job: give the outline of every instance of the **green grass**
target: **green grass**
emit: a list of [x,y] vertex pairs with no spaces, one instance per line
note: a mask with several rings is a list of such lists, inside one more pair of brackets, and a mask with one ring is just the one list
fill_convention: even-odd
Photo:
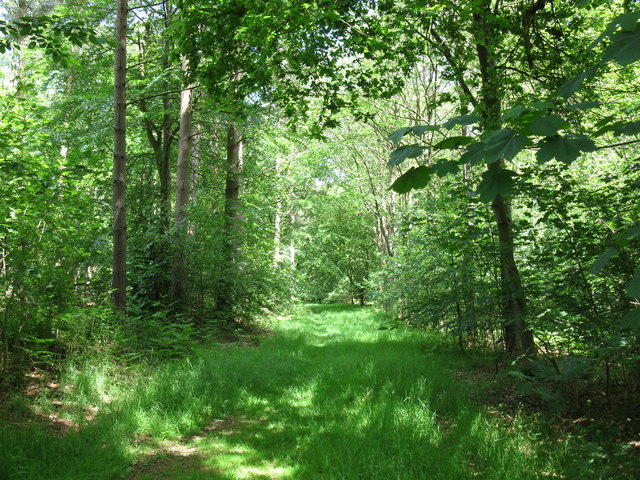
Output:
[[[67,374],[75,389],[65,394],[67,404],[76,406],[76,419],[84,403],[100,406],[99,416],[62,436],[55,436],[43,422],[0,426],[0,478],[19,479],[215,479],[384,480],[453,479],[519,479],[550,478],[561,471],[566,456],[563,444],[551,452],[542,447],[537,435],[518,419],[507,428],[469,401],[467,388],[451,373],[469,361],[444,345],[437,335],[408,329],[378,330],[385,318],[373,309],[344,306],[313,306],[294,319],[273,321],[274,335],[266,337],[259,348],[236,345],[211,347],[189,358],[111,379],[99,363]],[[25,422],[34,416],[23,412]]]

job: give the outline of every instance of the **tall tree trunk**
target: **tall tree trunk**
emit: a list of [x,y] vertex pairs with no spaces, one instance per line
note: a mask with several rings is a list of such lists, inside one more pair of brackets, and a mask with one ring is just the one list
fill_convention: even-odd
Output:
[[[532,333],[528,328],[525,317],[527,312],[525,294],[515,259],[510,199],[498,194],[491,203],[498,234],[498,247],[500,260],[502,309],[505,344],[508,354],[512,357],[536,352]],[[479,62],[482,82],[479,103],[480,109],[483,120],[483,130],[487,132],[501,129],[501,87],[496,65],[497,60],[492,47],[498,40],[495,26],[490,23],[495,16],[491,11],[491,1],[484,0],[479,11],[474,13],[474,19],[476,50]],[[488,170],[499,170],[504,168],[504,158],[488,164]]]
[[114,212],[113,227],[113,275],[112,282],[114,307],[122,318],[126,313],[126,252],[127,236],[126,213],[126,179],[125,175],[126,171],[126,45],[128,0],[118,0],[117,5],[115,65],[114,80],[114,162],[113,195]]
[[225,194],[224,222],[224,258],[223,275],[218,296],[217,306],[222,317],[229,321],[233,321],[233,302],[232,298],[235,280],[240,267],[239,260],[243,248],[242,235],[244,217],[242,213],[240,202],[243,184],[243,142],[241,132],[236,126],[231,124],[227,129],[227,164]]
[[295,211],[292,205],[290,212],[290,226],[291,234],[290,232],[289,251],[289,265],[290,285],[290,289],[292,293],[291,299],[293,300],[295,296],[296,278],[295,279],[296,265],[296,257],[295,232],[296,218]]
[[[187,215],[186,206],[189,200],[191,172],[192,94],[191,86],[187,86],[181,93],[180,112],[180,126],[176,180],[175,223],[175,249],[171,288],[172,298],[177,304],[178,310],[184,310],[187,295],[186,280],[186,263],[185,244],[187,233]],[[185,56],[182,61],[182,71],[186,78],[188,71],[188,61]]]
[[[18,98],[24,98],[25,95],[23,89],[23,85],[25,77],[25,65],[24,50],[23,48],[28,38],[23,36],[17,39],[17,44],[19,48],[13,50],[12,70],[13,68],[12,77],[12,81],[15,87],[15,91]],[[19,0],[17,14],[18,19],[27,15],[27,0]]]
[[[171,175],[170,163],[171,157],[171,150],[174,138],[171,129],[172,119],[170,113],[170,100],[169,93],[164,93],[162,97],[163,111],[161,136],[162,138],[161,147],[157,153],[157,165],[160,179],[161,225],[165,233],[169,228],[169,220],[171,212],[170,205]],[[164,50],[162,58],[162,63],[163,75],[170,68],[169,59],[169,49],[170,51],[169,37],[167,36],[164,43]],[[163,91],[168,92],[169,88],[169,83],[165,80],[163,83]],[[169,20],[167,16],[167,29]]]
[[[149,115],[149,106],[145,97],[139,101],[139,108],[144,113],[143,120],[144,129],[153,152],[160,185],[159,199],[160,207],[160,225],[163,232],[168,231],[170,223],[171,163],[171,151],[173,144],[175,131],[172,131],[173,120],[171,113],[170,85],[166,78],[166,73],[170,67],[171,38],[165,35],[163,42],[163,48],[160,63],[163,74],[161,86],[162,115],[159,123],[154,122]],[[147,46],[151,41],[151,28],[147,23],[144,36],[138,39],[140,72],[143,81],[147,77],[146,65],[148,61],[147,54]],[[168,30],[171,20],[171,12],[165,8],[165,29]]]
[[274,249],[273,264],[274,268],[279,267],[282,258],[281,247],[282,225],[282,197],[281,193],[282,167],[282,160],[277,156],[275,161],[276,177],[276,183],[275,187],[276,191],[276,204],[274,218]]

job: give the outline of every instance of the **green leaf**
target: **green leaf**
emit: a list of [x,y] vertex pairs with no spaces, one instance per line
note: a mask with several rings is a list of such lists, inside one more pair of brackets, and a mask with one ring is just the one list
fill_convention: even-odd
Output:
[[416,158],[422,155],[427,148],[427,147],[419,145],[408,145],[402,146],[398,148],[391,153],[390,159],[387,166],[392,167],[402,164],[406,159],[412,158]]
[[594,125],[595,128],[599,128],[592,134],[595,138],[601,136],[605,133],[613,131],[624,123],[619,121],[613,122],[611,121],[614,119],[614,115],[606,117]]
[[465,153],[460,157],[460,163],[464,164],[477,165],[483,162],[484,157],[485,153],[485,144],[482,142],[478,142],[467,146]]
[[624,316],[618,323],[618,327],[621,329],[630,329],[634,331],[640,330],[640,307],[637,307],[631,311]]
[[631,298],[640,298],[640,268],[638,268],[635,273],[633,277],[629,283],[627,287],[627,296]]
[[581,102],[574,104],[565,107],[565,110],[570,111],[580,110],[584,110],[601,107],[601,103],[596,101],[583,101],[585,102]]
[[525,381],[523,382],[519,382],[517,386],[516,393],[517,395],[526,396],[530,395],[533,391],[533,384],[529,382]]
[[535,109],[543,111],[555,107],[555,103],[548,101],[538,101],[533,104],[533,106]]
[[389,134],[388,138],[395,144],[399,143],[406,134],[412,133],[418,136],[422,136],[428,131],[437,131],[441,128],[437,125],[433,126],[431,125],[416,125],[411,127],[404,127],[397,130]]
[[612,258],[618,255],[618,250],[613,247],[600,254],[589,268],[588,271],[591,274],[596,275],[600,273],[601,271]]
[[618,248],[622,248],[626,247],[628,243],[639,235],[640,235],[640,226],[628,230],[617,234],[613,238],[614,242]]
[[516,174],[512,171],[500,168],[501,169],[491,169],[484,172],[480,183],[477,188],[477,192],[480,196],[480,200],[485,203],[489,203],[499,194],[503,196],[508,196],[512,191],[514,183],[513,178]]
[[425,187],[428,185],[432,172],[430,168],[425,166],[421,166],[417,167],[412,167],[406,172],[396,179],[390,188],[398,193],[404,194],[413,189],[420,189]]
[[393,132],[388,135],[389,140],[390,140],[395,144],[399,143],[404,136],[412,131],[412,127],[403,127]]
[[611,36],[612,43],[605,49],[603,56],[603,63],[604,63],[614,60],[621,66],[627,66],[640,60],[640,31],[630,32],[624,31]]
[[526,107],[521,105],[517,105],[507,110],[506,110],[502,117],[502,121],[511,122],[516,120],[525,113],[530,110]]
[[536,135],[549,137],[556,134],[560,128],[566,127],[569,125],[563,118],[555,114],[539,117],[535,117],[530,124],[531,134]]
[[610,26],[620,26],[623,31],[628,31],[632,32],[636,30],[638,21],[640,20],[640,10],[636,10],[638,11],[622,14],[616,17],[610,24]]
[[505,129],[494,131],[490,133],[485,141],[484,158],[489,164],[497,161],[502,157],[506,160],[511,160],[516,156],[529,141],[526,136],[518,134],[514,131],[510,129]]
[[611,123],[610,122],[615,118],[615,115],[610,115],[605,117],[599,121],[594,125],[596,128],[604,126]]
[[445,139],[434,145],[434,149],[451,149],[456,148],[460,146],[468,145],[475,142],[474,138],[467,136],[456,136],[450,137]]
[[459,167],[457,162],[446,160],[440,160],[432,166],[433,171],[439,176],[437,177],[443,177],[450,174],[455,174],[459,171]]
[[526,374],[519,370],[509,370],[505,373],[518,379],[526,381],[531,379],[530,378],[530,377],[526,375]]
[[458,125],[469,125],[477,123],[482,120],[480,117],[471,115],[461,115],[452,118],[443,124],[443,128],[444,127],[450,130],[451,129]]
[[627,136],[631,136],[640,134],[640,121],[635,121],[633,122],[628,122],[617,124],[613,130],[615,136],[620,136],[624,135]]
[[577,92],[581,86],[585,79],[591,78],[595,74],[596,66],[592,66],[587,70],[577,75],[571,79],[559,88],[557,92],[557,95],[565,99],[567,99]]
[[417,125],[412,128],[413,133],[417,136],[422,136],[428,131],[439,131],[441,126],[437,125]]
[[538,143],[539,150],[537,154],[537,159],[539,163],[545,163],[554,158],[563,163],[569,164],[576,160],[583,152],[591,152],[595,150],[596,146],[592,139],[582,135],[568,135],[566,136],[557,135],[545,138]]
[[640,10],[637,11],[619,15],[612,20],[601,34],[587,47],[587,51],[590,51],[604,39],[614,33],[614,32],[619,25],[623,31],[634,31],[636,27],[637,23],[640,18]]

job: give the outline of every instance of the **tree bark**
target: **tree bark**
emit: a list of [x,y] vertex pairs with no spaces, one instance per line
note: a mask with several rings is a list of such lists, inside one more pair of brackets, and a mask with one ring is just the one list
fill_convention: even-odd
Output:
[[276,180],[276,204],[274,218],[274,249],[273,264],[274,268],[278,268],[281,262],[282,257],[281,250],[282,216],[282,197],[281,193],[282,167],[282,160],[277,156],[275,160]]
[[292,293],[291,299],[293,300],[295,296],[296,282],[296,251],[295,236],[296,218],[295,211],[292,205],[289,215],[290,225],[291,234],[290,232],[289,251],[289,273],[290,289]]
[[[526,320],[527,309],[525,292],[522,285],[519,271],[515,260],[510,199],[498,194],[491,203],[498,234],[498,247],[500,260],[502,313],[505,344],[508,355],[513,358],[522,355],[532,354],[536,351],[532,333],[528,328]],[[479,107],[482,119],[482,126],[485,133],[501,129],[501,87],[496,65],[497,58],[493,46],[499,41],[495,26],[491,24],[493,16],[490,0],[484,0],[473,16],[477,57],[479,61],[481,77],[481,86]],[[487,166],[488,170],[499,170],[504,168],[504,159],[500,158]]]
[[239,262],[243,247],[242,236],[244,217],[242,213],[240,202],[243,184],[243,142],[240,130],[235,125],[230,124],[227,129],[227,164],[225,194],[224,222],[224,245],[222,277],[216,303],[220,314],[226,321],[233,321],[233,292],[235,280],[240,267]]
[[[191,168],[192,98],[192,88],[188,86],[181,92],[180,113],[180,127],[176,176],[175,225],[175,249],[171,288],[172,297],[178,310],[184,310],[187,294],[187,275],[185,245],[187,234],[187,213],[186,206],[189,200],[190,190]],[[188,61],[185,56],[182,61],[182,70],[185,77],[188,72]]]
[[112,279],[113,297],[113,304],[119,316],[124,317],[126,313],[126,256],[127,236],[126,213],[126,57],[127,17],[128,0],[118,0],[117,5],[115,65],[114,78],[114,159],[113,182],[113,203],[114,207],[113,230],[113,275]]
[[[141,99],[139,103],[140,110],[144,113],[143,124],[149,143],[153,151],[160,184],[160,225],[165,232],[169,229],[171,178],[170,163],[175,131],[172,132],[172,125],[174,120],[170,114],[171,106],[168,81],[164,79],[161,87],[163,92],[161,96],[162,106],[162,114],[160,123],[153,122],[148,115],[149,111],[149,106],[146,99]],[[147,61],[146,45],[150,42],[151,31],[148,25],[145,32],[144,40],[140,39],[138,43],[140,54],[140,75],[144,80],[147,74],[145,66]],[[170,39],[165,37],[163,43],[163,51],[160,61],[161,68],[164,73],[169,69]],[[165,11],[165,23],[168,27],[170,20],[170,13]]]

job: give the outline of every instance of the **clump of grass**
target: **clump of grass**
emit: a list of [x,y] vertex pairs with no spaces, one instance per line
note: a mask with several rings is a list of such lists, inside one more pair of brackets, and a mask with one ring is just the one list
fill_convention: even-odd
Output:
[[59,437],[38,422],[25,426],[0,425],[0,477],[25,479],[205,478],[337,479],[524,479],[545,478],[562,472],[565,457],[562,444],[553,452],[545,451],[535,432],[517,418],[508,429],[469,400],[467,388],[450,372],[469,361],[452,350],[436,348],[443,340],[435,334],[407,329],[378,330],[384,318],[374,309],[315,305],[302,316],[273,323],[276,334],[265,338],[259,348],[219,345],[204,349],[189,357],[116,375],[99,362],[68,374],[74,388],[65,393],[65,402],[90,403],[98,408],[97,418],[88,421],[77,418],[79,428]]

